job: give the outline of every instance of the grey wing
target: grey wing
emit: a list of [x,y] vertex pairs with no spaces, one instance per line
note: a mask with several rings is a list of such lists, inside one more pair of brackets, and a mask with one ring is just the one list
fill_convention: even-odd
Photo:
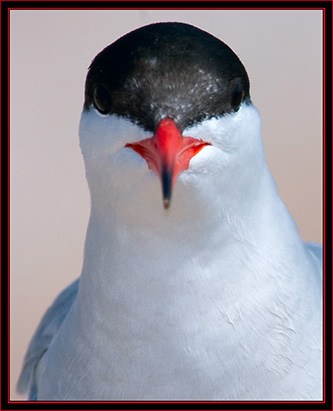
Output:
[[61,325],[68,313],[76,297],[78,289],[79,279],[77,279],[58,295],[54,302],[46,312],[43,317],[29,345],[28,350],[25,356],[22,371],[18,381],[17,388],[18,392],[23,393],[29,392],[29,400],[36,400],[37,396],[36,369],[40,360],[45,352],[47,351],[54,337],[57,333]]
[[312,242],[305,242],[305,247],[312,257],[312,259],[317,269],[318,275],[318,280],[322,281],[323,269],[323,248],[320,244]]
[[322,245],[319,244],[314,242],[306,242],[305,245],[307,249],[318,262],[321,266],[323,259],[323,249]]

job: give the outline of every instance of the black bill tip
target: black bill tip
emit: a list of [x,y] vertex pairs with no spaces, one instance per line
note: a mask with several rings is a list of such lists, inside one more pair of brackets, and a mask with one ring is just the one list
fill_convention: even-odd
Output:
[[163,205],[165,209],[168,209],[170,205],[171,201],[172,189],[172,181],[173,173],[166,169],[164,169],[162,173],[161,180],[162,185]]

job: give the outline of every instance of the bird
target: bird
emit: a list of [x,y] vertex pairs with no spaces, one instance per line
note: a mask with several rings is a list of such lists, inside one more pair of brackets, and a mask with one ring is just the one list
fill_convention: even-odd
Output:
[[321,401],[323,397],[323,346],[322,245],[301,240],[297,226],[281,199],[265,158],[262,140],[260,114],[250,98],[250,82],[244,65],[231,48],[215,36],[190,24],[178,22],[162,22],[147,25],[131,31],[103,49],[92,61],[86,77],[83,108],[79,128],[79,136],[91,201],[91,211],[85,240],[83,265],[80,277],[59,294],[42,319],[28,347],[18,385],[19,392],[26,393],[32,401],[80,400],[85,401],[147,400],[164,401],[243,401],[306,400]]

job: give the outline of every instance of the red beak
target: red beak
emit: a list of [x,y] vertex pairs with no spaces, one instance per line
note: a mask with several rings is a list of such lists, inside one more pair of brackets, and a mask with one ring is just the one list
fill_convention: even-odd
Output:
[[162,187],[163,205],[167,209],[170,204],[172,191],[174,183],[178,175],[189,167],[189,162],[203,147],[211,144],[201,140],[195,139],[191,137],[183,137],[175,123],[172,119],[167,118],[161,121],[153,137],[134,143],[125,144],[125,147],[129,147],[142,156],[147,162],[148,168],[154,172],[160,179]]

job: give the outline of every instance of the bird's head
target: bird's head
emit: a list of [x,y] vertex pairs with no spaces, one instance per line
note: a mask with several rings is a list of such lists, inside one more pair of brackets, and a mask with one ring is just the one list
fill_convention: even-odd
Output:
[[235,184],[238,179],[243,180],[244,187],[236,188],[245,191],[249,168],[255,168],[260,132],[260,122],[259,115],[250,100],[248,76],[243,65],[233,51],[224,43],[211,35],[192,26],[180,23],[159,23],[143,27],[124,36],[98,54],[90,66],[86,81],[84,106],[80,126],[80,142],[86,166],[88,180],[93,204],[106,209],[113,208],[124,211],[130,207],[138,218],[142,207],[150,213],[171,213],[173,208],[189,209],[206,206],[207,211],[214,204],[217,191],[223,192],[223,185],[228,186],[230,192],[224,191],[226,196],[235,195]]

